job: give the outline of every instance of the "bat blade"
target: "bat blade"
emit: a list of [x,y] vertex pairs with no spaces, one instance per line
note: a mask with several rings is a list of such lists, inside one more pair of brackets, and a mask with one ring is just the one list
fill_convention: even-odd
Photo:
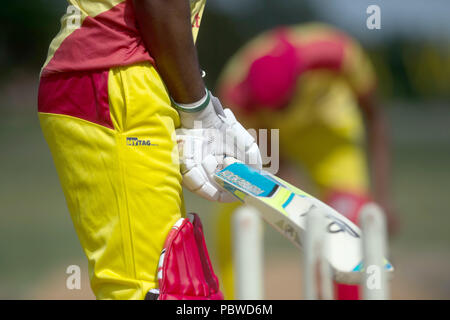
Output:
[[[325,256],[330,264],[336,281],[344,283],[359,283],[362,279],[360,271],[363,271],[362,261],[363,257],[362,253],[361,230],[352,222],[332,208],[298,188],[269,173],[262,170],[256,170],[242,163],[233,163],[217,173],[215,179],[221,186],[235,196],[241,201],[258,209],[263,219],[298,247],[303,248],[302,240],[305,232],[307,215],[319,211],[325,215],[327,227],[325,236],[326,248]],[[392,265],[386,261],[385,268],[388,272],[393,270]]]

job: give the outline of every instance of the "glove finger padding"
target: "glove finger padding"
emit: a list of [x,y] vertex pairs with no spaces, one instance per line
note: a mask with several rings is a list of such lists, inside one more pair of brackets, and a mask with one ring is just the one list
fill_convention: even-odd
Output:
[[257,169],[262,169],[262,160],[260,152],[255,140],[251,134],[238,122],[234,116],[233,112],[229,109],[225,109],[224,112],[226,116],[226,122],[230,125],[226,132],[226,143],[227,147],[225,152],[227,157],[232,157]]
[[219,163],[216,156],[209,154],[205,156],[208,143],[204,137],[200,137],[194,133],[193,135],[186,135],[184,129],[177,129],[177,141],[179,149],[180,169],[183,176],[182,184],[189,190],[206,199],[212,201],[222,201],[219,199],[224,199],[228,202],[235,201],[235,199],[231,199],[223,195],[226,191],[221,189],[214,181],[214,175],[217,170],[219,170]]
[[177,140],[180,163],[181,174],[185,174],[188,170],[189,171],[197,164],[202,161],[203,150],[203,146],[206,140],[201,136],[197,136],[195,130],[191,130],[187,135],[183,129],[176,130],[177,136]]

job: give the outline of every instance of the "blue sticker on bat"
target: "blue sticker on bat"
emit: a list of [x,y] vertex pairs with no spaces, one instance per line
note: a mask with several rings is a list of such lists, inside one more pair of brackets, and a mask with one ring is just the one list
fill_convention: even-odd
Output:
[[267,176],[263,175],[258,171],[244,164],[240,163],[235,163],[228,166],[216,174],[221,178],[225,180],[229,183],[233,185],[246,192],[255,196],[265,197],[269,197],[274,194],[279,186],[278,184]]

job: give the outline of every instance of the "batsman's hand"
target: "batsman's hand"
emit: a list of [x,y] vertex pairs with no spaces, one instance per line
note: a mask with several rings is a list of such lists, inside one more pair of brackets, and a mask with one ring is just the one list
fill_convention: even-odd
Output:
[[[214,174],[231,163],[238,161],[246,163],[257,169],[261,169],[262,163],[260,151],[254,139],[236,119],[233,113],[229,108],[224,110],[219,100],[208,91],[206,97],[196,104],[186,105],[175,104],[180,114],[181,128],[176,130],[181,172],[183,177],[183,185],[192,192],[208,200],[223,202],[232,202],[237,200],[214,181]],[[197,111],[203,102],[203,109]]]

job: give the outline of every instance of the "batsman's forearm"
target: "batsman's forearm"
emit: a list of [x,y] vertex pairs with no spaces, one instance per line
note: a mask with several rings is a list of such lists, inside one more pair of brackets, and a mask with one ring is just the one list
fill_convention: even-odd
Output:
[[205,95],[205,87],[201,75],[196,49],[194,43],[191,29],[190,8],[188,0],[133,0],[137,21],[145,44],[151,55],[154,59],[159,73],[168,89],[171,96],[176,102],[183,103],[191,103],[199,100]]

